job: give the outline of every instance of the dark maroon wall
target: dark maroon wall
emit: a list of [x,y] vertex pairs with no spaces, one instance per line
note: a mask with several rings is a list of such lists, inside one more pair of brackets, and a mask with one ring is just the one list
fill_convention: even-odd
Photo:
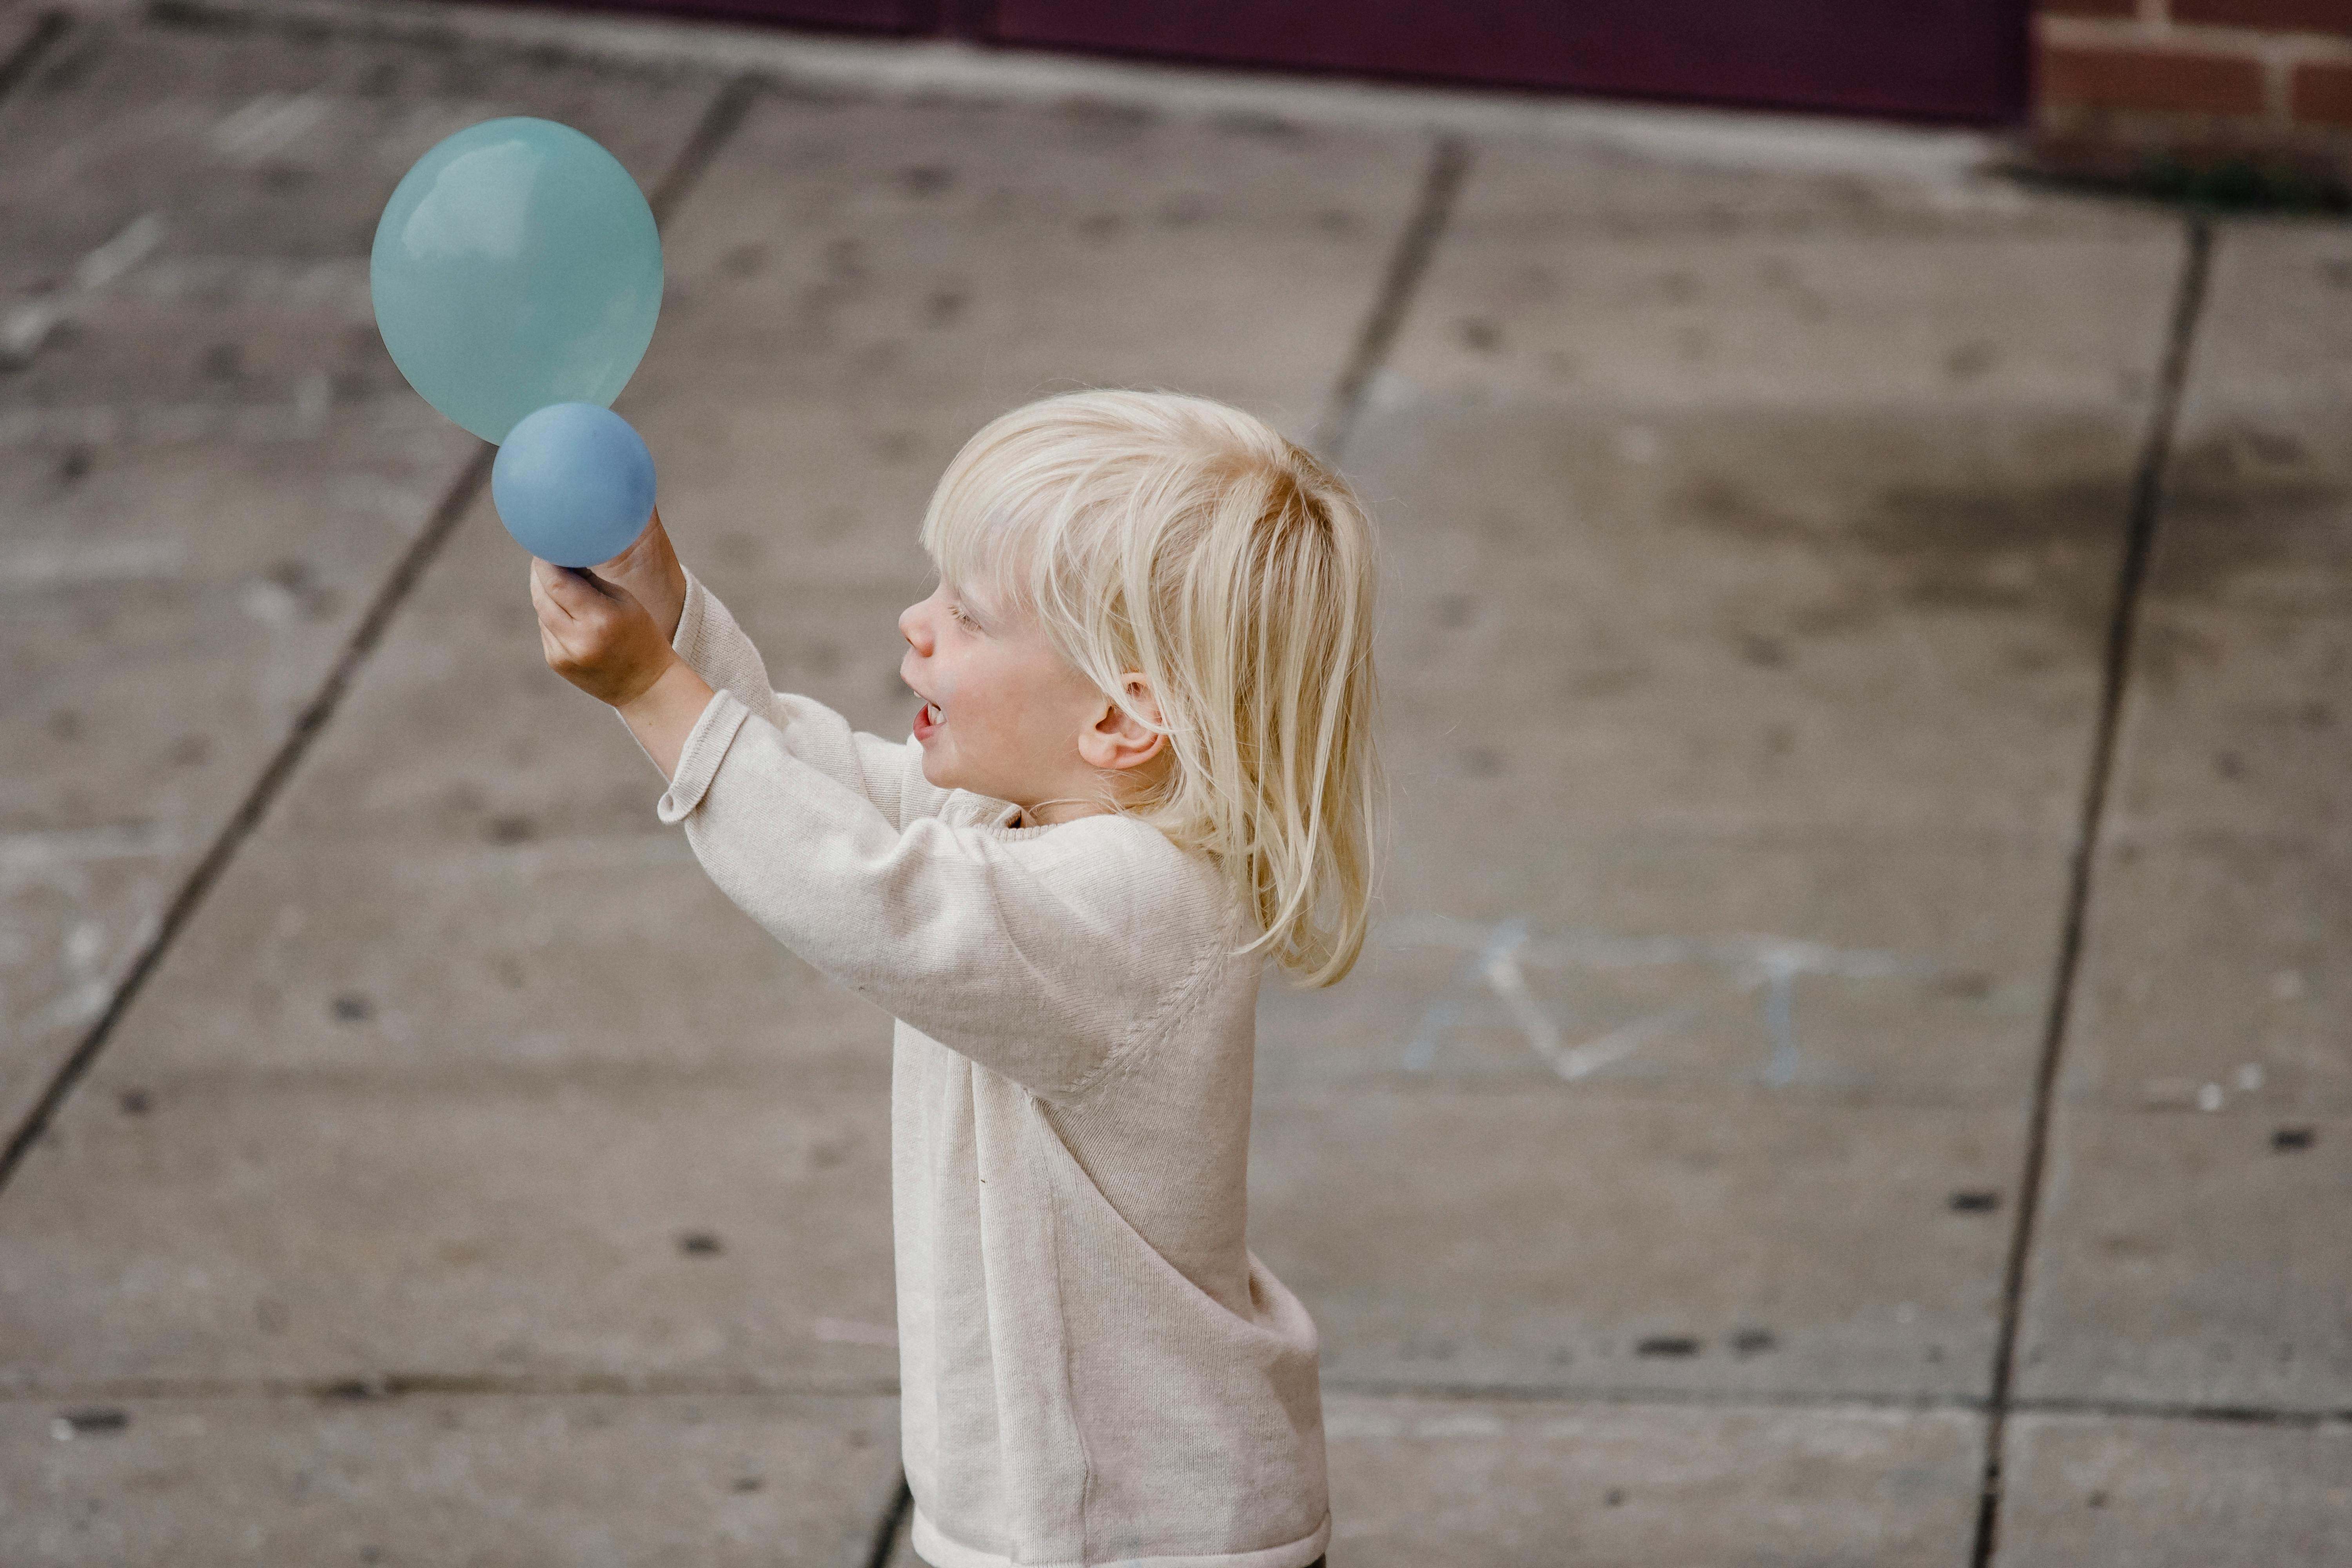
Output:
[[2028,0],[574,0],[600,7],[705,14],[822,28],[960,36],[983,43],[1615,96],[1988,123],[2021,121],[2026,112]]
[[987,34],[1007,43],[1635,96],[1980,121],[2014,121],[2025,111],[2026,8],[2021,0],[993,0]]

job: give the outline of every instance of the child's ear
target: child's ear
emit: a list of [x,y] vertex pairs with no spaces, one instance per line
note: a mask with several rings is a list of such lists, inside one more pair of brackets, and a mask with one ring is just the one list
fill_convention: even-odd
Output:
[[[1156,726],[1161,721],[1160,710],[1147,678],[1132,671],[1122,679],[1126,705],[1106,700],[1097,718],[1080,737],[1080,756],[1092,767],[1113,771],[1135,768],[1160,754],[1166,737]],[[1129,709],[1139,710],[1150,722],[1139,721]]]

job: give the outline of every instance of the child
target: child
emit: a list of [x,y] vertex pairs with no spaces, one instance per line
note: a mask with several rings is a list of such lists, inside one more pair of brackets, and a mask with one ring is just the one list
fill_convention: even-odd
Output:
[[1245,1179],[1256,989],[1266,955],[1308,984],[1330,984],[1353,964],[1366,928],[1372,751],[1372,535],[1344,482],[1255,418],[1207,399],[1099,391],[1047,399],[993,421],[950,462],[921,526],[940,586],[900,616],[904,680],[923,701],[908,744],[866,736],[811,700],[772,692],[761,657],[719,603],[677,563],[658,521],[597,579],[533,562],[531,589],[551,667],[618,711],[670,783],[658,805],[726,894],[811,963],[894,1013],[893,1185],[904,1451],[917,1553],[938,1568],[1125,1564],[1139,1568],[1309,1568],[1329,1538],[1314,1325],[1297,1300],[1244,1247]]

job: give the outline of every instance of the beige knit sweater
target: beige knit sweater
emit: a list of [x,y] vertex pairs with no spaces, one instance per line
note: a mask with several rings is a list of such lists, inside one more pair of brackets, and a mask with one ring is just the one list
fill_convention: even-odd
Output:
[[728,612],[692,574],[675,647],[717,691],[691,732],[660,806],[728,897],[810,963],[896,1015],[892,1087],[894,1213],[905,1468],[915,1503],[913,1546],[936,1568],[1120,1564],[1134,1568],[1302,1568],[1323,1552],[1329,1530],[1313,1321],[1244,1245],[1245,1175],[1259,959],[1234,955],[1247,932],[1213,868],[1137,820],[1104,815],[1043,828],[1013,828],[1017,808],[926,782],[919,746],[858,733],[820,703],[772,691],[763,661]]

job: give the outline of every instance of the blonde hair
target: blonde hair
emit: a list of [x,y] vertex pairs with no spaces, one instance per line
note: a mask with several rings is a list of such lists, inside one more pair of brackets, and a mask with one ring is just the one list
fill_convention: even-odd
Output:
[[[1368,922],[1378,770],[1373,728],[1372,617],[1376,561],[1370,522],[1345,481],[1255,416],[1211,400],[1166,393],[1089,391],[1046,398],[998,417],[971,438],[942,475],[922,524],[921,542],[944,579],[1034,616],[1058,651],[1133,718],[1167,736],[1172,764],[1118,805],[1185,847],[1207,852],[1257,921],[1257,947],[1307,986],[1342,979],[1360,954]],[[1159,706],[1159,721],[1131,706],[1122,678],[1143,674]]]

